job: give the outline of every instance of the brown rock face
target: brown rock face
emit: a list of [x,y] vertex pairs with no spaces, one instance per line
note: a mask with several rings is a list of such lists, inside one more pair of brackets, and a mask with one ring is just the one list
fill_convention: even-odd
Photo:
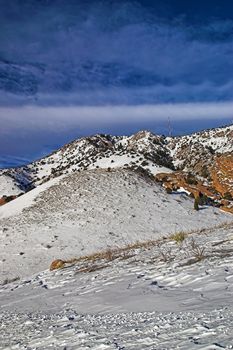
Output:
[[195,198],[201,194],[205,195],[207,197],[211,200],[218,202],[222,210],[229,212],[233,214],[233,155],[220,156],[216,158],[216,163],[212,166],[211,177],[211,181],[207,183],[203,181],[198,177],[186,172],[182,171],[177,171],[169,174],[165,173],[161,173],[156,175],[155,177],[157,181],[162,183],[169,193],[171,190],[175,191],[180,188],[184,188],[184,189],[192,194]]
[[4,198],[0,198],[0,206],[6,204],[6,202]]
[[227,194],[230,194],[233,198],[233,154],[231,153],[229,154],[225,154],[218,156],[215,158],[215,162],[211,170],[211,173],[212,185],[223,197]]
[[193,195],[193,197],[197,197],[198,196],[200,192],[208,197],[216,199],[220,199],[220,196],[216,194],[216,191],[209,186],[205,185],[201,180],[197,180],[197,178],[189,173],[186,173],[181,171],[177,171],[169,174],[165,173],[161,173],[156,175],[156,180],[163,183],[164,187],[172,190],[176,190],[182,187]]

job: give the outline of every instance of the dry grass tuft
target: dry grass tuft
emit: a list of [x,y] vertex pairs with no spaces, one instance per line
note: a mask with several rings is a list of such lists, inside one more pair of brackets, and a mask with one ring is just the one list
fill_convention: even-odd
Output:
[[191,251],[194,256],[195,257],[197,261],[201,261],[202,260],[206,257],[205,254],[205,247],[201,247],[194,239],[193,237],[191,240]]
[[182,231],[178,231],[180,232],[177,232],[169,236],[171,237],[168,237],[172,240],[174,240],[178,245],[178,243],[182,243],[188,235],[188,234]]

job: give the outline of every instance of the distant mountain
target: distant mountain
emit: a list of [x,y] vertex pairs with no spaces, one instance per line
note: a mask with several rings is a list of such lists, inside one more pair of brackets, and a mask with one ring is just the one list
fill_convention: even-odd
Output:
[[[199,181],[203,184],[208,185],[208,188],[214,187],[214,192],[219,194],[220,198],[227,194],[228,200],[233,194],[232,178],[233,160],[232,154],[233,150],[233,125],[230,126],[207,130],[190,135],[177,137],[167,137],[156,135],[148,131],[141,131],[131,136],[115,136],[100,134],[79,139],[67,144],[51,154],[26,166],[16,168],[0,170],[0,196],[16,195],[20,192],[25,192],[53,178],[66,174],[89,169],[126,167],[135,168],[141,167],[151,175],[156,176],[161,173],[168,174],[173,179],[170,183],[172,190],[175,187],[184,187],[186,182],[181,185],[177,179],[181,177],[181,172],[184,179],[190,172],[195,179],[192,185]],[[198,188],[193,189],[189,187],[189,191],[194,192],[198,192]],[[163,183],[168,181],[162,177],[158,177]],[[174,180],[174,175],[176,178],[176,182],[175,186],[171,185]],[[6,181],[8,177],[9,186],[7,188]]]
[[[137,167],[141,166],[154,174],[165,171],[170,172],[173,167],[169,151],[166,146],[166,139],[162,136],[158,136],[146,131],[142,131],[129,137],[123,136],[98,135],[82,138],[74,141],[64,146],[50,155],[23,167],[8,169],[4,169],[0,170],[0,174],[12,178],[21,191],[26,191],[43,183],[52,178],[76,171],[81,171],[89,169],[99,168],[132,167]],[[2,192],[0,195],[9,195]]]

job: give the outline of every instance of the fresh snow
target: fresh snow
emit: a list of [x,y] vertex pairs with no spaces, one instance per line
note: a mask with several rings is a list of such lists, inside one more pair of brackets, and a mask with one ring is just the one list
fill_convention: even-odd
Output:
[[12,216],[14,216],[20,214],[23,210],[24,209],[33,205],[35,199],[44,191],[48,189],[59,182],[63,176],[60,176],[60,177],[50,180],[25,194],[6,204],[2,206],[0,206],[0,221],[2,217],[3,218],[6,218]]
[[13,195],[17,195],[21,193],[23,193],[22,192],[15,182],[14,179],[9,176],[0,174],[0,198],[4,196],[5,195],[9,196]]
[[[0,287],[0,318],[1,322],[0,349],[92,349],[150,349],[191,349],[232,349],[233,333],[232,283],[233,279],[233,263],[232,254],[233,248],[232,223],[190,234],[181,244],[169,239],[147,249],[143,248],[132,249],[114,261],[85,262],[85,264],[96,267],[92,272],[82,272],[83,263],[79,263],[61,270],[51,272],[47,270],[17,282]],[[195,260],[197,247],[203,250],[203,260]]]
[[[115,168],[120,166],[133,167],[142,167],[155,175],[161,172],[170,173],[174,166],[177,167],[181,166],[186,162],[182,150],[182,146],[190,146],[191,158],[188,162],[192,165],[192,161],[195,161],[195,154],[198,148],[200,154],[205,148],[209,153],[211,148],[216,154],[226,153],[233,151],[233,137],[232,139],[233,125],[228,127],[213,129],[190,135],[175,137],[174,138],[155,135],[147,131],[141,131],[131,136],[126,136],[96,135],[75,140],[49,155],[26,166],[13,169],[0,170],[0,187],[5,189],[5,195],[18,194],[19,189],[27,192],[28,186],[31,188],[39,185],[54,177],[78,171],[82,171],[87,169],[104,168]],[[5,187],[5,175],[14,179],[12,186]]]
[[56,183],[50,182],[41,186],[5,205],[0,208],[0,227],[2,227],[0,247],[2,252],[1,261],[1,279],[18,276],[22,277],[47,268],[54,259],[67,259],[113,247],[123,246],[134,242],[160,238],[165,235],[179,231],[187,231],[204,228],[232,220],[232,215],[227,213],[221,213],[218,208],[206,207],[197,212],[193,208],[193,200],[182,194],[167,195],[162,187],[145,175],[125,169],[119,169],[108,171],[99,169],[86,171],[65,176]]
[[[171,172],[170,168],[159,165],[163,156],[169,153],[177,164],[183,160],[176,159],[176,152],[183,142],[213,148],[217,153],[233,151],[233,146],[230,137],[233,127],[205,131],[182,138],[163,138],[144,131],[129,137],[119,137],[99,135],[74,141],[47,157],[22,168],[0,172],[0,189],[4,195],[14,194],[35,186],[31,191],[0,208],[0,349],[38,350],[59,349],[63,350],[90,349],[144,350],[197,349],[233,349],[233,309],[232,305],[233,287],[233,216],[216,208],[204,206],[198,211],[193,210],[193,200],[185,194],[183,188],[169,196],[164,189],[143,171],[126,169],[141,166],[150,173]],[[87,257],[60,270],[48,271],[49,265],[55,259],[66,260],[108,250],[107,256],[98,259]]]

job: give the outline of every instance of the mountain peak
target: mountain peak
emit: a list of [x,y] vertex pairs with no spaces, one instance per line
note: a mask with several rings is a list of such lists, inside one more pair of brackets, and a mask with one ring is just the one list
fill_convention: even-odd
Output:
[[[189,172],[206,182],[212,187],[214,183],[216,189],[224,188],[224,191],[232,193],[231,180],[227,181],[228,185],[216,183],[216,178],[221,179],[214,175],[213,169],[221,164],[226,164],[224,156],[233,151],[233,125],[227,127],[212,129],[189,135],[170,138],[154,134],[147,130],[141,130],[130,136],[116,136],[105,134],[98,134],[78,139],[70,142],[48,156],[34,162],[25,167],[21,167],[13,169],[1,170],[0,175],[0,197],[19,194],[50,180],[50,179],[78,171],[82,171],[101,168],[106,169],[125,167],[136,169],[140,167],[154,176],[161,173],[169,174],[175,170],[180,171]],[[226,162],[232,161],[232,157],[228,157]],[[232,168],[232,163],[230,162],[229,167]],[[228,177],[232,171],[228,171]],[[220,177],[224,180],[224,174]],[[9,186],[5,186],[8,182]],[[218,158],[222,156],[221,160]]]

